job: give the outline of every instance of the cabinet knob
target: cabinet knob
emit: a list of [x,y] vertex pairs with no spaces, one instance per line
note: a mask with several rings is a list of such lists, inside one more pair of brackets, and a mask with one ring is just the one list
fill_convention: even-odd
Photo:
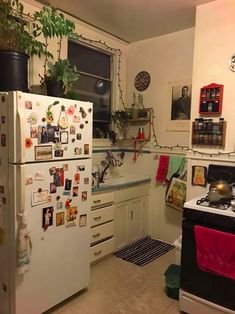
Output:
[[94,204],[98,204],[102,201],[100,200],[94,200],[93,202]]
[[101,219],[101,216],[96,216],[98,217],[94,217],[94,221],[95,219],[96,221]]
[[133,211],[131,209],[130,214],[130,219],[133,219]]
[[98,233],[91,236],[94,238],[96,238],[100,236],[100,233]]
[[96,256],[102,253],[102,250],[98,251],[93,254]]

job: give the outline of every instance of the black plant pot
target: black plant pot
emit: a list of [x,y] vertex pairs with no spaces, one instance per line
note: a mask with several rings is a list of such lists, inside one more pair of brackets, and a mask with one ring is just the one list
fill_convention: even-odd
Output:
[[64,92],[63,85],[61,81],[52,80],[48,78],[46,80],[45,78],[45,83],[47,91],[47,95],[49,96],[60,97],[64,97]]
[[27,54],[13,51],[0,51],[0,67],[1,71],[0,78],[0,91],[13,91],[20,90],[18,91],[28,92],[28,60],[29,56]]

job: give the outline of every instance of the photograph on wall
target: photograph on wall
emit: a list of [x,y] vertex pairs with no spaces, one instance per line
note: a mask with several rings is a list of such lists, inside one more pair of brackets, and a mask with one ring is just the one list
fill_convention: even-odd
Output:
[[192,185],[205,186],[206,186],[206,183],[207,167],[201,166],[192,166]]
[[176,81],[169,83],[169,124],[167,130],[170,131],[189,131],[191,112],[191,97],[192,85],[190,81]]
[[186,181],[176,178],[173,178],[170,184],[166,197],[166,204],[171,207],[175,208],[179,210],[183,210],[183,208],[186,198]]

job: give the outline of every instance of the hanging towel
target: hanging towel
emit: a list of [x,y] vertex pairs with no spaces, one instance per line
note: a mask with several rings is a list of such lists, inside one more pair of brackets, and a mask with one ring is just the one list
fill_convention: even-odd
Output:
[[229,278],[235,280],[235,235],[230,233],[220,231],[196,225],[194,227],[194,231],[196,243],[196,258],[199,268],[203,270],[212,272],[218,275]]
[[164,183],[166,182],[166,178],[168,170],[169,160],[169,156],[165,155],[160,155],[158,169],[157,168],[157,173],[155,179],[157,182]]
[[26,218],[24,214],[20,214],[21,219],[18,231],[17,248],[17,270],[18,274],[23,274],[29,270],[29,267],[31,255],[32,246],[30,234],[27,227],[27,223]]
[[183,171],[185,163],[185,157],[179,156],[170,156],[169,161],[169,163],[167,175],[166,177],[168,181],[172,178],[172,176],[176,174],[180,174]]

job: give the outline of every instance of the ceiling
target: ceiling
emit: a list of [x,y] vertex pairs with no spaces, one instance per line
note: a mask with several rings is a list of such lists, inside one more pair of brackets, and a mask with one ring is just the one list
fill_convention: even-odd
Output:
[[195,9],[197,5],[203,4],[215,0],[66,0],[45,0],[43,1],[83,21],[107,32],[119,38],[128,42],[132,42],[141,40],[193,27],[195,23]]

